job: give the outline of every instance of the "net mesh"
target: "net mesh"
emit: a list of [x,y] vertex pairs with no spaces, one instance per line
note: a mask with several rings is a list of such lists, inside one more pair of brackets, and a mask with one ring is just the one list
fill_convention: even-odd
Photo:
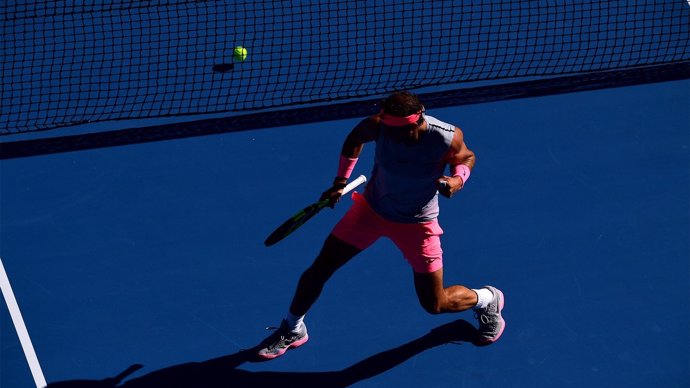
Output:
[[[116,1],[72,0],[41,2],[6,0],[0,6],[3,42],[0,52],[2,72],[2,103],[0,107],[0,133],[5,135],[101,121],[229,112],[246,113],[297,105],[350,100],[427,87],[457,87],[480,81],[504,82],[686,62],[690,60],[690,5],[684,0],[598,1],[417,1],[375,2],[346,0],[316,1]],[[237,44],[247,48],[249,57],[243,62],[232,62],[232,51]],[[231,70],[220,72],[212,70],[218,65],[233,65]]]

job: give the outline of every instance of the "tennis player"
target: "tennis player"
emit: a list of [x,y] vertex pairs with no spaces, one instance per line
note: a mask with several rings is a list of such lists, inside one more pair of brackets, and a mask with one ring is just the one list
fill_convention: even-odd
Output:
[[[305,315],[318,298],[325,284],[334,272],[381,237],[387,237],[398,247],[414,271],[414,283],[417,295],[422,307],[431,314],[451,313],[474,309],[478,322],[479,341],[488,344],[497,341],[503,332],[505,323],[501,315],[505,300],[501,291],[491,286],[473,289],[460,285],[445,287],[443,280],[443,254],[440,238],[443,232],[437,220],[439,212],[438,194],[450,198],[465,186],[475,163],[475,154],[466,146],[461,129],[425,114],[424,108],[416,95],[408,92],[395,92],[383,101],[380,113],[364,119],[349,133],[342,147],[337,174],[332,186],[322,194],[322,199],[328,198],[332,207],[338,201],[365,143],[376,141],[375,160],[370,180],[363,194],[354,193],[352,206],[327,237],[321,251],[311,266],[302,274],[287,315],[278,329],[258,346],[258,357],[270,359],[283,355],[288,349],[299,347],[309,339],[304,321]],[[445,175],[447,164],[451,172]]]

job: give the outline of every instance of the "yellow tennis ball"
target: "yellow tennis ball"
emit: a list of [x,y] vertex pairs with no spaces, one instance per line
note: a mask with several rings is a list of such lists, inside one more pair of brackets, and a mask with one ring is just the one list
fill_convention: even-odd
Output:
[[241,62],[245,60],[247,57],[248,52],[247,51],[243,46],[236,46],[234,49],[233,54],[233,58],[237,61]]

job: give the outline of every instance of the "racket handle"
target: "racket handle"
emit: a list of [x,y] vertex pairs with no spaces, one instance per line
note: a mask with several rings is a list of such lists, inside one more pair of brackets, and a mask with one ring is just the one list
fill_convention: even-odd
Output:
[[347,184],[342,193],[343,196],[357,187],[367,181],[367,179],[365,175],[360,175],[359,177]]

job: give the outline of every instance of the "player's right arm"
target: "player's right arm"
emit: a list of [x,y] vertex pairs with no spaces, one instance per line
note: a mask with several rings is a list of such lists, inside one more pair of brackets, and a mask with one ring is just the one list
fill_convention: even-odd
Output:
[[358,158],[365,143],[374,141],[378,135],[380,127],[380,115],[374,115],[363,120],[351,130],[345,140],[341,150],[341,155],[347,158]]
[[332,208],[342,195],[343,188],[346,186],[349,176],[356,163],[365,143],[374,141],[378,135],[380,124],[380,115],[374,115],[363,120],[352,129],[346,138],[341,149],[338,171],[331,187],[322,194],[321,199],[328,198]]

